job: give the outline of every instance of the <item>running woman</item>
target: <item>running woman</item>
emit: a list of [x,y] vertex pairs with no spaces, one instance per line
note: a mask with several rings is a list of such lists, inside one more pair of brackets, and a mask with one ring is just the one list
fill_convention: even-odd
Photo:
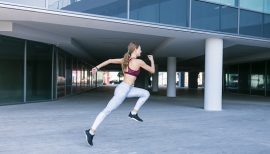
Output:
[[115,88],[114,95],[108,103],[106,107],[99,113],[94,122],[91,129],[85,130],[85,133],[87,138],[87,142],[93,147],[93,138],[98,127],[105,118],[122,103],[127,98],[135,97],[139,97],[134,108],[129,114],[129,118],[133,119],[140,122],[144,121],[138,116],[138,112],[141,107],[146,101],[150,95],[149,91],[139,88],[133,86],[136,79],[140,72],[140,68],[142,68],[149,72],[153,74],[155,70],[154,60],[152,55],[147,55],[151,63],[151,66],[147,65],[143,60],[137,59],[141,54],[141,49],[140,45],[134,42],[130,42],[128,46],[128,51],[125,53],[123,58],[115,59],[110,59],[105,61],[93,68],[92,67],[92,72],[94,73],[103,67],[109,64],[121,64],[124,75],[124,80]]

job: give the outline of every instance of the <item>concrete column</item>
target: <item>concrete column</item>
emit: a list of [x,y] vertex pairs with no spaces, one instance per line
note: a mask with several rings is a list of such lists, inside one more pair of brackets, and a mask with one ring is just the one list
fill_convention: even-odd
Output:
[[189,76],[188,85],[189,88],[196,88],[194,89],[198,88],[198,76],[199,72],[189,72]]
[[167,97],[176,97],[176,57],[168,57],[167,62]]
[[152,77],[152,91],[154,92],[158,92],[158,85],[159,75],[158,70],[158,66],[159,65],[155,64],[155,72]]
[[208,38],[210,39],[206,39],[205,46],[205,80],[204,101],[204,109],[210,111],[221,111],[222,109],[222,76],[223,56],[223,41],[222,39],[214,38]]

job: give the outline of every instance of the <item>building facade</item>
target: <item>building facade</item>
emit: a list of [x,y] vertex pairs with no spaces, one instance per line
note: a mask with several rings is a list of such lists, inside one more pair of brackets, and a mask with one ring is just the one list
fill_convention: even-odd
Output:
[[73,94],[75,94],[87,91],[101,85],[103,80],[101,71],[96,74],[92,74],[90,70],[93,66],[82,59],[70,54],[55,46],[55,45],[21,39],[5,36],[0,36],[0,44],[1,48],[0,57],[0,69],[1,73],[0,80],[0,92],[1,90],[0,101],[0,105],[19,103],[54,100],[61,97]]
[[[0,101],[20,101],[25,102],[39,100],[51,100],[74,93],[85,91],[102,84],[102,72],[96,76],[90,73],[91,66],[111,57],[123,56],[123,52],[108,52],[111,50],[116,51],[125,49],[125,45],[131,40],[136,40],[142,43],[147,51],[146,54],[153,54],[157,56],[159,71],[168,72],[167,97],[175,97],[175,72],[189,72],[194,75],[188,82],[195,82],[198,72],[205,72],[205,109],[214,110],[221,110],[222,91],[226,91],[247,94],[269,96],[270,86],[269,76],[270,72],[270,18],[270,0],[130,0],[39,0],[33,1],[11,0],[0,0],[1,13],[1,36],[0,40],[1,69],[0,85],[1,96]],[[108,70],[119,70],[119,67],[113,67]],[[213,90],[217,97],[213,98]]]

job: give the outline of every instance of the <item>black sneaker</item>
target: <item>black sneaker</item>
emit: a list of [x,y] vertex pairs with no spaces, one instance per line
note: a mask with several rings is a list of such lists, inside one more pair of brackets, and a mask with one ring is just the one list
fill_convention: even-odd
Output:
[[93,139],[94,135],[91,135],[89,131],[90,129],[86,130],[85,129],[86,138],[87,142],[92,146],[93,146]]
[[143,120],[137,115],[139,114],[132,115],[130,111],[129,116],[130,118],[137,121],[143,122]]

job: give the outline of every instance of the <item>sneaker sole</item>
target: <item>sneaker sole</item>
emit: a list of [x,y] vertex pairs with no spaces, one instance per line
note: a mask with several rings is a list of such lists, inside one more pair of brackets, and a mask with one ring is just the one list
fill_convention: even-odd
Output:
[[88,138],[85,132],[84,132],[87,144],[91,146],[92,146],[94,145],[90,145],[88,142]]
[[88,143],[88,139],[86,134],[85,133],[85,138],[87,143]]
[[131,119],[137,122],[141,122],[137,120],[137,119],[129,117]]

